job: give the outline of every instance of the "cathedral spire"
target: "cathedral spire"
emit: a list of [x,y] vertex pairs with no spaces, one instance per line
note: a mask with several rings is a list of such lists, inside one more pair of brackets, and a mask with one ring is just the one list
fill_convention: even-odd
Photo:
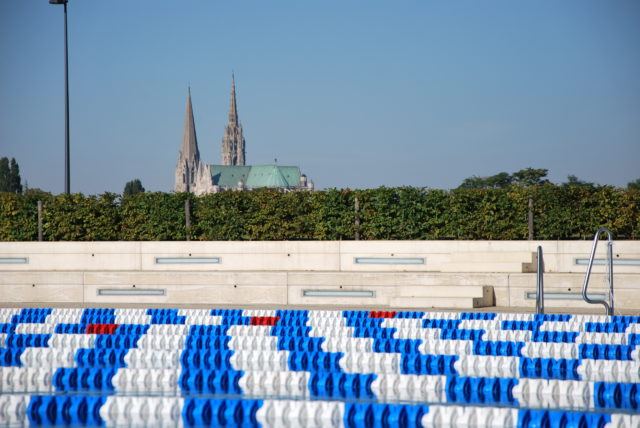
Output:
[[188,91],[184,124],[183,139],[181,148],[183,159],[188,160],[199,161],[200,157],[197,141],[191,97],[190,85]]
[[222,143],[222,165],[245,165],[245,139],[244,141],[242,126],[239,121],[238,117],[236,100],[235,77],[232,72],[232,80],[228,123],[225,128],[225,132]]
[[189,85],[185,113],[183,135],[175,173],[175,183],[174,190],[177,192],[190,192],[203,191],[202,184],[198,184],[205,171],[200,160],[200,155],[198,147],[191,96],[190,86]]
[[233,124],[234,125],[238,125],[238,117],[236,100],[235,79],[233,71],[232,73],[232,82],[230,99],[229,118],[229,125]]

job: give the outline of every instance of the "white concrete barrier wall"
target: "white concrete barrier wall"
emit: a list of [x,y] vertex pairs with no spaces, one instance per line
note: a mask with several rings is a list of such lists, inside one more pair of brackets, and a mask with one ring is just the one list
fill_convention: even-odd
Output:
[[[109,296],[99,294],[102,289],[162,289],[163,295],[138,295],[135,300],[140,303],[267,304],[277,305],[332,304],[396,307],[458,307],[492,304],[517,307],[531,307],[535,302],[526,295],[535,290],[535,254],[538,244],[544,248],[545,286],[548,293],[579,294],[586,266],[582,265],[592,247],[590,241],[363,241],[205,242],[188,242],[0,242],[0,302],[77,302],[82,303],[131,302],[133,291]],[[616,241],[614,246],[616,303],[620,309],[640,308],[640,241]],[[350,298],[305,296],[304,291],[311,290],[360,291]],[[604,265],[595,265],[591,282],[593,292],[604,292]],[[547,301],[547,307],[584,307],[584,303],[578,300]],[[597,259],[605,259],[606,244],[599,245]]]

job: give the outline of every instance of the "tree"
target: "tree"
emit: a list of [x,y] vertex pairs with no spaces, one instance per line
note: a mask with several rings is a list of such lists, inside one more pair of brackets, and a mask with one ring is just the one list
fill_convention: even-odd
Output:
[[6,157],[2,157],[0,160],[0,192],[22,193],[22,188],[19,167],[14,157],[10,160]]
[[0,160],[0,192],[10,192],[10,172],[9,159],[3,156]]
[[491,176],[486,179],[487,183],[487,187],[492,188],[503,188],[507,187],[512,184],[512,179],[511,175],[505,172],[501,172],[497,174],[492,176]]
[[522,169],[512,174],[512,180],[514,184],[525,186],[541,185],[549,182],[549,180],[545,178],[548,174],[548,169],[539,169],[528,167],[529,168]]
[[550,182],[545,178],[548,174],[548,169],[538,169],[529,167],[510,174],[502,172],[492,176],[483,177],[473,176],[465,179],[458,188],[475,189],[505,188],[513,184],[524,186],[538,185]]
[[512,179],[510,175],[506,172],[502,172],[492,176],[484,177],[473,176],[465,179],[459,187],[465,189],[478,189],[497,188],[501,188],[508,187],[511,183]]
[[33,199],[42,198],[42,199],[53,196],[52,195],[52,194],[39,188],[25,188],[24,191],[24,195]]
[[563,183],[563,186],[579,186],[590,187],[594,187],[594,183],[590,182],[587,182],[578,178],[577,176],[573,175],[568,175],[567,178],[567,182]]
[[136,194],[145,192],[145,190],[141,183],[140,179],[135,179],[126,183],[123,194],[123,196],[131,196]]
[[636,190],[640,190],[640,178],[639,178],[634,181],[628,183],[627,188],[627,189],[632,190],[632,189]]
[[485,184],[485,179],[481,177],[476,176],[472,176],[472,177],[465,178],[461,184],[458,188],[467,189],[476,189],[483,188]]
[[22,194],[22,187],[19,166],[15,159],[16,158],[12,158],[10,164],[9,182],[10,192],[15,193]]

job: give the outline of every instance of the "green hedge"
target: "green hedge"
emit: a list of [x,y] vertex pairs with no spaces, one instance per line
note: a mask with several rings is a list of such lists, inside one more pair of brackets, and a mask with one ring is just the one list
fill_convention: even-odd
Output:
[[[536,239],[589,239],[600,225],[609,226],[618,239],[640,239],[640,191],[603,186],[559,186],[547,184],[539,186],[525,187],[514,186],[504,189],[458,189],[449,191],[406,187],[363,190],[344,190],[332,189],[323,191],[282,193],[270,190],[247,192],[226,192],[198,197],[182,193],[143,193],[123,198],[110,192],[96,197],[79,194],[54,196],[45,193],[33,192],[23,195],[0,193],[0,241],[28,241],[37,239],[37,199],[44,202],[43,226],[44,240],[185,240],[187,232],[184,207],[186,198],[191,202],[191,227],[188,231],[192,240],[352,240],[357,235],[364,240],[469,239],[519,240],[528,238],[527,218],[529,197],[534,200],[534,235]],[[357,214],[355,209],[356,197],[359,205]]]

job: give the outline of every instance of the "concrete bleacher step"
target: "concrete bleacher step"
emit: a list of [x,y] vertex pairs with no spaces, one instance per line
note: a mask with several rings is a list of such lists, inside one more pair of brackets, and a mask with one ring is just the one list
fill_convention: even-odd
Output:
[[[345,306],[361,306],[387,308],[429,309],[433,308],[452,309],[468,309],[494,306],[494,294],[492,286],[480,285],[414,285],[354,286],[341,286],[340,288],[328,286],[289,286],[288,305],[311,305],[340,307]],[[369,293],[368,295],[356,296],[348,293]],[[314,296],[308,296],[309,291],[319,293]],[[324,297],[321,293],[327,293]],[[340,293],[345,293],[343,297]]]
[[467,309],[494,306],[493,286],[471,285],[449,285],[447,286],[436,286],[402,287],[399,288],[397,297],[393,297],[390,302],[391,306],[402,308],[446,308]]
[[461,297],[459,298],[395,298],[390,301],[390,306],[396,308],[410,308],[421,309],[425,308],[436,309],[467,309],[480,308],[494,305],[489,304],[485,304],[481,298],[467,298]]

